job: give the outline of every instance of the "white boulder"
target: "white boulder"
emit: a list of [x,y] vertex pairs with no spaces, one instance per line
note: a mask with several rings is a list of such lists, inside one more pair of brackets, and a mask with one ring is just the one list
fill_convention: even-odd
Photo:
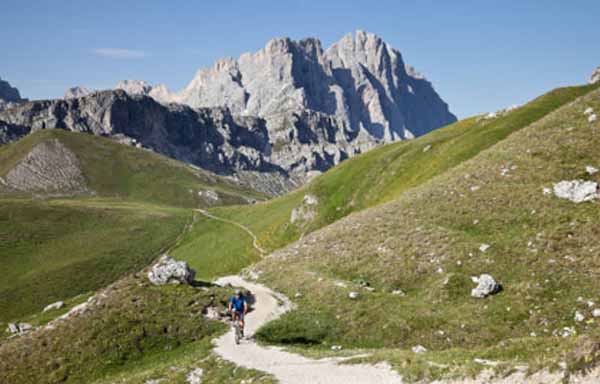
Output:
[[152,268],[148,275],[149,281],[156,285],[175,284],[190,284],[194,281],[195,271],[188,266],[186,262],[173,260],[174,259],[166,254],[164,254]]
[[28,323],[19,323],[17,324],[13,323],[9,323],[7,328],[6,331],[12,334],[16,334],[20,335],[25,333],[33,329],[32,325]]
[[574,320],[577,322],[583,322],[581,321],[585,320],[585,316],[581,313],[578,311],[576,311],[574,316]]
[[477,287],[471,291],[471,296],[477,298],[484,298],[488,296],[496,293],[500,291],[500,286],[494,279],[491,275],[487,274],[481,274],[477,280]]
[[596,114],[592,114],[588,116],[588,121],[589,123],[593,123],[593,122],[597,121],[597,117]]
[[597,308],[592,311],[592,315],[595,319],[596,318],[600,317],[600,308]]
[[60,309],[64,307],[65,305],[66,304],[62,301],[58,301],[47,306],[43,309],[43,312],[47,312],[47,311]]
[[318,198],[314,195],[308,194],[303,197],[303,203],[299,206],[293,209],[291,213],[290,221],[292,224],[298,222],[304,222],[309,221],[316,217],[316,207],[318,204]]
[[571,181],[564,181],[554,184],[554,188],[553,188],[555,196],[560,198],[567,199],[573,202],[578,203],[589,201],[600,198],[600,194],[598,191],[598,185],[596,182],[579,180],[573,180]]
[[584,115],[588,116],[589,115],[593,114],[594,112],[593,108],[589,107],[584,111]]

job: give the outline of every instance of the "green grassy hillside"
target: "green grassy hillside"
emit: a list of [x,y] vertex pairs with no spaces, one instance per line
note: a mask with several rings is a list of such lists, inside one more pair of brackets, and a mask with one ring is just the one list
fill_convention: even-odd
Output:
[[[419,364],[407,364],[413,354],[400,352],[421,344],[431,351],[424,358],[444,365],[420,367],[425,371],[442,371],[449,373],[462,364],[472,365],[475,357],[500,361],[500,366],[527,363],[530,367],[549,366],[568,358],[566,352],[580,340],[599,337],[597,319],[592,317],[592,310],[600,307],[598,284],[600,265],[599,201],[577,204],[542,192],[562,180],[582,179],[600,182],[600,174],[588,175],[584,169],[589,165],[600,169],[600,124],[589,122],[583,112],[588,106],[600,111],[600,91],[596,90],[546,116],[444,173],[405,192],[394,201],[347,217],[266,258],[255,267],[264,282],[292,297],[298,296],[299,309],[264,328],[259,336],[265,341],[340,344],[347,347],[388,348],[376,357],[390,359],[399,370],[413,369]],[[501,292],[485,299],[471,298],[472,276],[489,273],[504,287]],[[361,293],[356,301],[348,298],[350,290]],[[573,331],[574,336],[562,337],[565,327]],[[575,321],[576,312],[584,316],[584,321]],[[362,288],[360,282],[369,282],[370,289]],[[406,295],[392,294],[400,288]],[[490,249],[479,249],[485,243]]]
[[[192,169],[183,164],[148,151],[122,145],[106,138],[57,130],[42,130],[12,144],[0,147],[0,177],[5,177],[37,144],[56,139],[76,155],[88,188],[93,192],[59,198],[54,194],[46,195],[41,191],[32,191],[33,199],[25,193],[6,192],[0,195],[0,276],[0,321],[17,320],[21,317],[38,311],[48,304],[101,288],[128,273],[145,267],[162,251],[173,245],[193,216],[190,208],[218,204],[240,204],[263,196],[240,187],[222,178],[204,171]],[[216,191],[220,199],[216,202],[205,201],[197,192],[206,190]]]
[[0,281],[0,321],[6,321],[41,310],[45,306],[58,300],[63,300],[85,292],[98,289],[114,281],[128,272],[145,267],[163,250],[174,243],[186,224],[191,220],[191,214],[186,210],[107,200],[26,201],[22,200],[0,200],[0,273],[3,277]]
[[98,196],[140,201],[172,206],[189,207],[209,206],[206,200],[199,196],[198,192],[206,190],[216,191],[220,199],[216,205],[243,204],[250,199],[264,199],[265,196],[239,186],[223,178],[202,170],[193,169],[179,162],[149,151],[119,144],[111,139],[80,133],[69,132],[61,130],[41,130],[13,143],[0,147],[0,178],[4,176],[39,143],[56,138],[77,156],[89,189]]
[[[461,121],[417,139],[383,146],[348,160],[318,177],[305,187],[282,197],[255,205],[213,208],[211,212],[218,216],[244,224],[256,234],[262,247],[271,251],[286,245],[315,230],[326,226],[352,213],[389,201],[400,196],[409,189],[420,185],[469,159],[515,132],[538,120],[549,113],[598,87],[594,85],[562,88],[550,92],[515,110],[501,114],[492,120],[476,117]],[[222,274],[238,272],[242,267],[260,258],[260,254],[252,247],[251,238],[235,227],[201,218],[174,253],[178,257],[188,261],[201,271],[202,276],[209,278]],[[314,219],[290,224],[291,210],[301,205],[306,194],[315,195],[320,203],[314,208]]]
[[213,294],[221,311],[229,293],[226,289],[213,287],[202,289],[183,286],[156,287],[151,285],[143,274],[138,274],[124,278],[92,298],[85,313],[72,317],[66,322],[55,323],[54,328],[39,330],[34,334],[24,336],[0,343],[0,375],[3,384],[44,383],[120,383],[143,384],[155,380],[172,383],[184,383],[189,372],[198,368],[203,369],[202,383],[225,383],[254,382],[269,383],[273,382],[269,377],[258,372],[244,369],[219,359],[211,353],[211,340],[222,333],[226,328],[225,324],[206,320],[201,314],[203,307],[209,303]]

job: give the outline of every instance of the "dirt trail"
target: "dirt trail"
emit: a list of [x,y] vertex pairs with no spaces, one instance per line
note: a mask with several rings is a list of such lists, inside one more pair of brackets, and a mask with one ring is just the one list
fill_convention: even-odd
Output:
[[[234,363],[239,366],[258,370],[272,374],[283,384],[325,383],[329,384],[402,383],[402,378],[386,364],[370,365],[363,364],[357,365],[342,365],[338,364],[344,359],[310,359],[299,355],[284,351],[280,348],[259,346],[251,339],[243,340],[240,345],[235,345],[233,331],[229,332],[214,341],[216,353],[225,359]],[[259,327],[268,322],[275,319],[293,307],[287,298],[274,292],[262,285],[248,282],[238,276],[227,276],[216,281],[220,286],[229,284],[251,290],[256,298],[256,309],[246,316],[246,336],[251,337]]]
[[268,253],[264,249],[260,247],[257,237],[249,228],[240,223],[226,219],[215,216],[211,214],[207,211],[203,209],[195,209],[195,211],[200,213],[209,218],[236,226],[246,232],[250,236],[252,237],[253,241],[253,247],[262,255]]

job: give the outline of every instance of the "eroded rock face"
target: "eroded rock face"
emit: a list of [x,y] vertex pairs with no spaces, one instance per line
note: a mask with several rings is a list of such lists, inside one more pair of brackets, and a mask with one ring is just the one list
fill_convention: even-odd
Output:
[[151,269],[148,275],[149,280],[155,285],[178,284],[192,284],[195,276],[195,271],[188,266],[186,262],[181,261],[177,261],[165,254],[159,260]]
[[57,139],[53,139],[39,143],[12,169],[6,175],[5,182],[8,187],[16,190],[25,192],[68,193],[78,193],[87,191],[86,182],[81,170],[79,162],[75,154]]

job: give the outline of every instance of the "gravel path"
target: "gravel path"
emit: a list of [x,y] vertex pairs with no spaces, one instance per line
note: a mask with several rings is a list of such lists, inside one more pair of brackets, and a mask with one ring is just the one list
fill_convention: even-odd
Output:
[[[258,370],[272,374],[283,384],[325,383],[329,384],[402,383],[401,377],[386,364],[368,365],[364,364],[356,365],[342,365],[338,364],[344,359],[335,359],[331,358],[315,360],[284,351],[280,348],[259,346],[251,339],[243,340],[239,346],[235,344],[232,329],[229,332],[214,341],[216,353],[225,359],[239,366]],[[292,305],[287,298],[274,292],[262,285],[248,282],[238,276],[227,276],[216,281],[220,286],[229,284],[251,290],[256,298],[255,310],[248,314],[246,318],[246,336],[251,337],[259,327],[268,322],[275,319],[290,309]]]

